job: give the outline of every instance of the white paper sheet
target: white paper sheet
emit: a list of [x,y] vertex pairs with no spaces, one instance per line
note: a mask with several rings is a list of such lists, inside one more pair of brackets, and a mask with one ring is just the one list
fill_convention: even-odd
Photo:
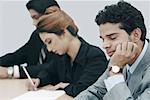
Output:
[[61,90],[54,91],[46,90],[40,90],[36,91],[30,91],[24,94],[13,99],[11,100],[55,100],[59,97],[65,94],[65,91]]

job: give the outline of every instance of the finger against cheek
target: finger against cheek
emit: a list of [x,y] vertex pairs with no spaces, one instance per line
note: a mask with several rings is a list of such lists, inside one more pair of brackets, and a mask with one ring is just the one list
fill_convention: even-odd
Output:
[[123,42],[122,45],[122,50],[121,50],[124,55],[127,51],[127,48],[128,42]]
[[133,50],[133,44],[129,42],[128,41],[127,51],[127,55],[131,55],[131,54]]
[[132,56],[135,57],[137,55],[138,51],[137,45],[133,43],[133,45]]
[[135,52],[135,54],[138,50],[137,45],[133,43],[133,48],[132,52]]
[[116,52],[119,52],[117,53],[121,52],[121,47],[122,49],[121,44],[121,43],[117,45]]

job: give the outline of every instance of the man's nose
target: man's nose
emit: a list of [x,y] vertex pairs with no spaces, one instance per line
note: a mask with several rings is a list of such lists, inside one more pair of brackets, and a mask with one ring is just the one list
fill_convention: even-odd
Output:
[[109,48],[111,44],[109,41],[105,41],[102,43],[102,47],[105,49]]

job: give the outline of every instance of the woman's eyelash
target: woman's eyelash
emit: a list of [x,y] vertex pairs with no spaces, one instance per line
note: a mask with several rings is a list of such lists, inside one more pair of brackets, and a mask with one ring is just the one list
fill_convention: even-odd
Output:
[[116,39],[116,37],[112,37],[111,39]]
[[47,43],[50,44],[51,44],[51,40]]
[[47,39],[44,41],[49,44],[51,44],[51,40]]

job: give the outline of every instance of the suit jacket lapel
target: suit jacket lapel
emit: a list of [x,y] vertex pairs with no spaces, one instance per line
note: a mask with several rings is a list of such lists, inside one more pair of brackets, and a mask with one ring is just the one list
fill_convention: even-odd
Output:
[[129,81],[130,82],[128,87],[130,88],[132,95],[137,88],[138,88],[141,83],[142,78],[144,74],[144,72],[147,68],[148,66],[146,65],[150,63],[149,57],[150,55],[150,44],[149,44],[146,52],[143,58],[140,62],[139,64],[133,73]]
[[138,84],[139,86],[142,79],[142,77],[144,73],[143,72],[144,70],[142,68],[141,64],[140,64],[133,73],[129,81],[129,82],[128,86],[132,94],[133,94],[136,88],[138,88]]
[[127,74],[127,68],[126,66],[123,70],[123,73],[125,80],[127,76],[126,72]]

